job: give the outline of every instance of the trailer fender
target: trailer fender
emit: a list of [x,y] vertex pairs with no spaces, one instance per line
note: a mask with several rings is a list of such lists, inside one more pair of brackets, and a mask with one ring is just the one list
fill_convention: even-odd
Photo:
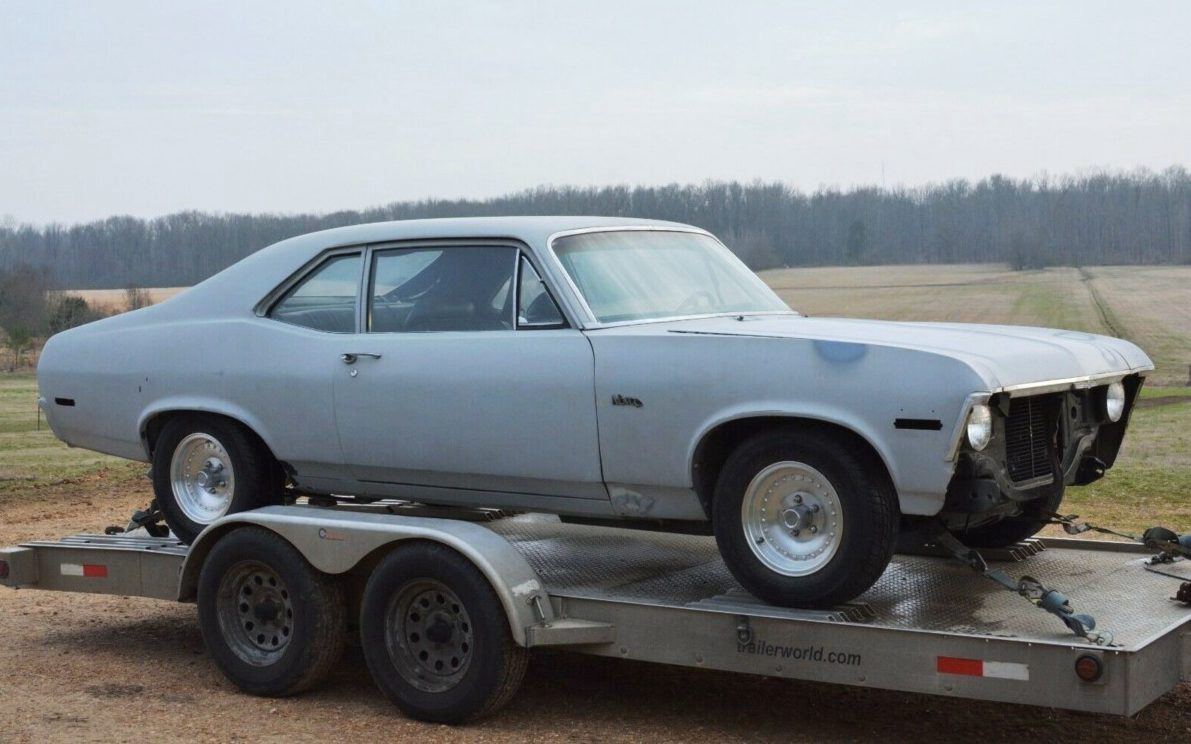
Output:
[[536,573],[521,554],[501,536],[477,524],[458,520],[416,517],[403,517],[302,506],[272,506],[226,516],[212,523],[195,540],[182,567],[178,600],[190,601],[195,597],[199,573],[205,557],[221,536],[238,527],[253,525],[269,529],[288,541],[317,569],[328,574],[341,574],[351,570],[364,558],[378,549],[408,539],[432,540],[448,546],[465,556],[484,574],[497,594],[506,612],[514,640],[521,646],[531,645],[531,628],[550,624],[555,618],[552,607]]

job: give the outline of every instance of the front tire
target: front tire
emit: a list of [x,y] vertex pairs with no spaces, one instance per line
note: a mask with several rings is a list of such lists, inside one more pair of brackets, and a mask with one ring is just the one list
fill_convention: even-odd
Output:
[[207,525],[224,515],[281,502],[281,494],[274,477],[275,469],[271,455],[237,423],[219,417],[194,415],[177,417],[168,422],[158,438],[153,452],[152,473],[154,493],[163,517],[175,536],[184,543],[190,544]]
[[468,559],[444,545],[419,541],[396,547],[374,570],[365,587],[360,614],[360,638],[368,668],[381,691],[406,715],[420,720],[452,724],[464,723],[493,713],[511,699],[524,678],[529,653],[513,641],[504,609],[488,580]]
[[1022,513],[1016,516],[1005,518],[993,523],[964,530],[952,530],[953,534],[966,545],[973,548],[1005,548],[1032,537],[1050,522],[1051,514],[1058,513],[1064,493],[1064,485],[1060,483],[1050,487],[1045,495],[1022,505]]
[[713,499],[713,525],[719,549],[730,571],[746,590],[770,604],[791,607],[828,607],[851,600],[868,589],[879,578],[892,557],[900,515],[892,487],[878,466],[841,439],[818,431],[789,430],[763,433],[746,440],[730,455],[721,472]]

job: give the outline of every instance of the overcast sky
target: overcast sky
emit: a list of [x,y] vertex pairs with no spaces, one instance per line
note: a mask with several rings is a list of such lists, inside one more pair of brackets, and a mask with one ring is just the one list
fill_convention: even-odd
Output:
[[23,222],[78,221],[118,214],[153,216],[179,210],[319,212],[427,197],[490,196],[542,184],[653,184],[711,179],[780,180],[803,189],[864,184],[908,184],[1001,173],[1014,176],[1191,164],[1191,4],[1182,2],[964,3],[691,2],[300,2],[147,2],[0,2],[0,212]]

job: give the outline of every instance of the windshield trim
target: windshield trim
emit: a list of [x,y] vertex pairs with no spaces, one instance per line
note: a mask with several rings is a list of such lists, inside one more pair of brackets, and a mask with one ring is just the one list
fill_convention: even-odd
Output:
[[599,321],[571,276],[564,266],[555,248],[555,241],[560,238],[589,233],[641,231],[687,233],[702,235],[712,239],[731,253],[730,249],[712,233],[698,227],[674,224],[676,225],[609,225],[560,231],[550,234],[546,241],[548,251],[554,263],[584,316],[582,327],[586,329],[596,329],[674,321],[721,317],[747,317],[769,315],[801,315],[792,309],[783,311],[720,312],[688,315],[677,315],[608,322]]

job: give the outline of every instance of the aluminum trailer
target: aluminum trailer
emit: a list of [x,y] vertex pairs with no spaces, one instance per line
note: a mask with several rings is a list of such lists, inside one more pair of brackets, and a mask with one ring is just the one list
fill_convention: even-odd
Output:
[[[1029,574],[1067,594],[1077,608],[1113,634],[1112,645],[1097,645],[1072,635],[1057,619],[951,559],[928,555],[898,555],[878,583],[856,602],[828,610],[792,610],[765,605],[747,594],[732,580],[710,537],[577,525],[538,515],[505,516],[483,510],[438,510],[391,504],[367,506],[279,506],[233,515],[213,525],[189,548],[168,537],[79,535],[0,550],[0,583],[14,587],[199,601],[200,628],[216,662],[242,689],[263,694],[290,694],[318,681],[337,655],[336,638],[358,617],[361,647],[379,686],[408,715],[453,723],[492,712],[509,698],[523,675],[525,649],[549,645],[589,654],[763,675],[1130,716],[1191,676],[1191,610],[1172,599],[1181,578],[1191,580],[1191,561],[1148,567],[1149,552],[1141,545],[1093,540],[1039,538],[985,556],[1011,575]],[[266,616],[257,608],[237,620],[234,607],[221,615],[215,606],[240,585],[215,575],[205,596],[202,585],[221,552],[250,533],[263,534],[301,554],[305,568],[336,593],[323,611],[353,619],[328,624],[330,634],[289,643],[307,653],[298,679],[257,683],[227,666],[238,621]],[[435,663],[483,670],[500,634],[509,642],[501,663],[466,701],[446,677],[463,672],[434,672]],[[264,635],[240,640],[240,659],[265,668],[279,658]],[[277,633],[279,609],[301,611],[313,598],[274,595],[272,631]],[[453,560],[484,580],[468,585],[437,569]],[[248,542],[231,551],[240,564],[261,559]],[[433,620],[420,615],[419,604],[443,603],[445,615]],[[240,584],[265,588],[271,574],[251,575]],[[485,635],[479,625],[494,618],[502,630]],[[418,563],[417,546],[433,554]],[[432,584],[416,584],[422,574],[432,575]],[[413,579],[395,583],[393,570]],[[282,656],[297,654],[282,641]]]

